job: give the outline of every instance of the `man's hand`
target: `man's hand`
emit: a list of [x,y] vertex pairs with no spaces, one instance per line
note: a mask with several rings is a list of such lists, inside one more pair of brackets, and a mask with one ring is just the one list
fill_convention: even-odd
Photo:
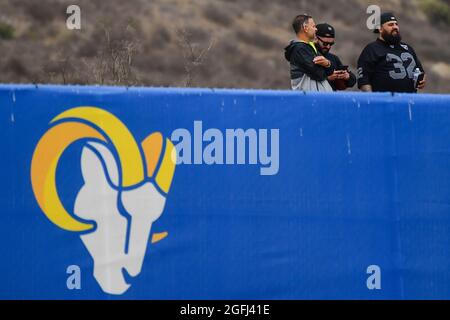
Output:
[[328,79],[330,81],[342,80],[347,81],[350,79],[350,75],[347,71],[341,70],[335,70],[332,75],[329,76]]
[[338,79],[341,79],[347,81],[350,79],[350,73],[347,71],[341,71],[341,74],[340,74]]
[[425,88],[426,84],[426,74],[425,74],[423,79],[420,83],[419,81],[419,84],[417,88],[421,90],[423,90]]
[[330,67],[331,66],[331,62],[329,60],[322,56],[318,56],[314,58],[313,61],[315,64],[320,65],[326,68]]
[[329,77],[328,75],[328,80],[330,81],[334,81],[338,79],[339,79],[340,71],[336,71],[336,69]]

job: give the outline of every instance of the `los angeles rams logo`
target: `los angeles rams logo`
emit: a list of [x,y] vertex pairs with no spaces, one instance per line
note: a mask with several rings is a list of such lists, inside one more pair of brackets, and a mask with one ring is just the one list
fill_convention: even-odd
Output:
[[[157,132],[149,135],[139,146],[125,125],[111,113],[95,107],[78,107],[63,112],[51,121],[52,127],[42,136],[34,152],[31,167],[31,178],[34,195],[42,211],[53,224],[67,231],[80,233],[80,238],[94,260],[94,277],[104,292],[111,294],[124,294],[130,286],[125,280],[123,269],[135,278],[141,271],[153,223],[161,216],[174,174],[176,161],[176,152],[172,143]],[[58,164],[64,150],[73,143],[80,140],[84,141],[81,157],[81,167],[84,184],[77,194],[73,213],[64,207],[58,194],[55,178]],[[168,233],[152,234],[152,244],[166,238]]]

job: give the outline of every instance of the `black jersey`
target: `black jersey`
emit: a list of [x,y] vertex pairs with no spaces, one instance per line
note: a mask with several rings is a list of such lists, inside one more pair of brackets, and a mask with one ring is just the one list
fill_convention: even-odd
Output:
[[406,44],[402,43],[395,45],[390,45],[382,40],[378,39],[365,47],[358,60],[358,87],[365,85],[371,85],[373,91],[390,92],[417,92],[414,86],[414,72],[417,67],[421,72],[425,72],[413,48]]

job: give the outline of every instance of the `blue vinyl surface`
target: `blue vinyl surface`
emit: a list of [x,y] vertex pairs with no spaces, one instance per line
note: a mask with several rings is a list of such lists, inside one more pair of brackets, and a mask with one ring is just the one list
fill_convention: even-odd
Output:
[[[0,211],[0,298],[7,299],[450,299],[450,95],[404,95],[347,93],[327,94],[307,94],[284,91],[265,91],[186,89],[2,85],[0,89],[1,174]],[[196,142],[195,122],[202,124],[202,132],[212,128],[226,136],[227,129],[279,130],[278,168],[269,175],[261,175],[262,163],[250,164],[247,153],[246,164],[177,164],[163,214],[152,226],[152,233],[168,231],[168,237],[148,246],[142,270],[137,277],[125,276],[131,287],[121,296],[104,292],[93,275],[93,259],[82,242],[78,233],[66,231],[52,223],[41,210],[33,193],[30,171],[34,151],[42,136],[52,127],[51,120],[63,112],[81,106],[93,106],[107,111],[122,121],[139,143],[152,132],[161,132],[164,137],[171,138],[175,130],[185,128]],[[79,154],[87,141],[79,141],[67,147],[59,162],[55,180],[61,201],[71,213],[78,193],[83,184]],[[81,290],[67,288],[67,266],[79,265],[81,273]],[[369,290],[367,268],[373,264],[380,268],[381,289]],[[209,143],[203,140],[198,147],[203,150]]]

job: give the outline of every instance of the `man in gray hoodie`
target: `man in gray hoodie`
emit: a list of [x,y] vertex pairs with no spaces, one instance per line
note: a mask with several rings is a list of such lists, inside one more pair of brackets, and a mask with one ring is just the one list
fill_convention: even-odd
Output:
[[320,54],[314,43],[317,29],[314,21],[312,17],[305,14],[295,16],[292,26],[296,35],[296,39],[291,41],[289,45],[285,48],[285,57],[290,63],[291,85],[293,90],[331,92],[334,91],[327,80],[327,76],[331,73],[331,69],[332,65],[330,61]]

